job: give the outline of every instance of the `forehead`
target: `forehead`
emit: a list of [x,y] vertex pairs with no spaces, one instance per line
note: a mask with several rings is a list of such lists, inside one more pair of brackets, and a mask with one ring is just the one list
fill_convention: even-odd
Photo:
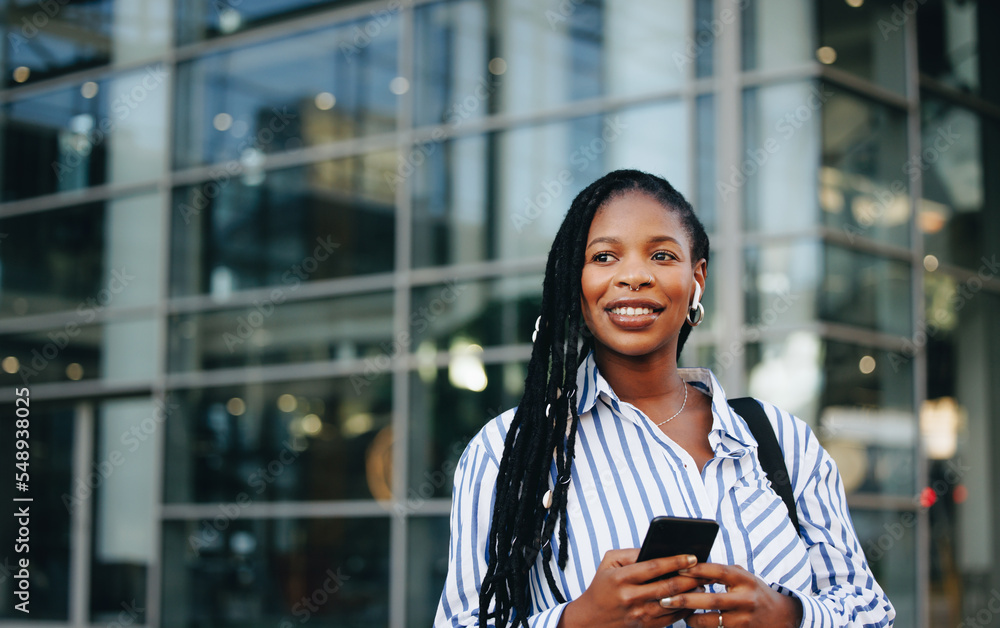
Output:
[[655,236],[672,236],[689,247],[690,243],[687,231],[683,222],[676,210],[643,193],[630,193],[625,195],[611,199],[598,209],[591,224],[588,236],[588,242],[598,237],[615,237],[623,240],[637,238],[642,240]]

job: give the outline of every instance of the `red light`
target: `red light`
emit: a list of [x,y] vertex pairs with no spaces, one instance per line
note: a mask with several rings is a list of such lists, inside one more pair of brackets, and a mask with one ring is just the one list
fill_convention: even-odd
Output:
[[962,483],[954,487],[953,494],[953,499],[956,504],[960,504],[964,502],[968,497],[968,489]]
[[919,500],[922,508],[929,508],[936,503],[937,499],[936,493],[930,487],[926,487],[921,491]]

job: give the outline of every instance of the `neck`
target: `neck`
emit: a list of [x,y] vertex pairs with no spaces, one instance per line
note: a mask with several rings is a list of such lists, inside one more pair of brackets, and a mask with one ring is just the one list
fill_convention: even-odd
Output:
[[601,373],[619,398],[630,403],[667,397],[683,394],[683,382],[677,373],[676,349],[669,349],[642,356],[629,356],[616,353],[598,345],[594,349],[595,361]]

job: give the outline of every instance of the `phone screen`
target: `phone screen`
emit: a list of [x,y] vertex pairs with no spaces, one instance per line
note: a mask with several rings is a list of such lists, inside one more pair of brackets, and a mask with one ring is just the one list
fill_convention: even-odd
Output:
[[[661,516],[653,519],[643,542],[637,562],[658,558],[686,554],[694,554],[699,562],[706,562],[718,532],[719,526],[715,520]],[[676,571],[654,579],[654,581],[676,576]]]

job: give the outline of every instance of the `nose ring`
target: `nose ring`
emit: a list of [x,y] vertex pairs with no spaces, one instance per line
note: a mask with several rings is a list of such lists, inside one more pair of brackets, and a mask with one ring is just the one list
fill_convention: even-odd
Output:
[[631,284],[627,284],[630,291],[638,291],[641,286],[650,284],[653,282],[653,278],[650,274],[647,280],[641,283],[637,287],[633,287]]

